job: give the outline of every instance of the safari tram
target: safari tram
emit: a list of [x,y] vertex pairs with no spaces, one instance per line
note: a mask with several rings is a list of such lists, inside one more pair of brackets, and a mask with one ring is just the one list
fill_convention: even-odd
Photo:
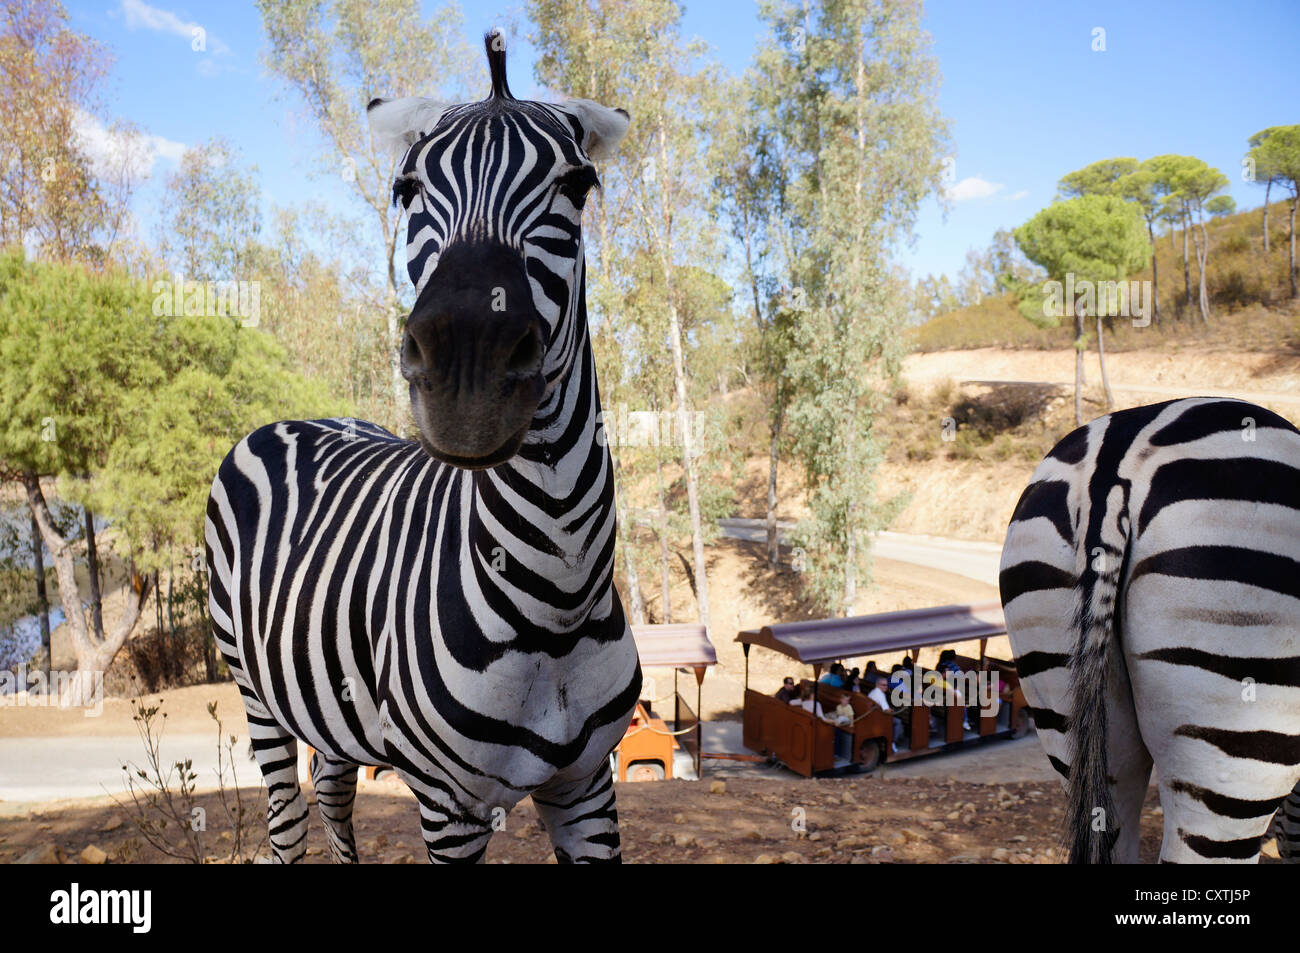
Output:
[[[1007,634],[999,602],[957,605],[845,618],[775,624],[738,633],[745,659],[743,742],[746,747],[806,777],[866,772],[880,765],[1026,734],[1031,726],[1030,713],[1014,663],[987,655],[988,639]],[[886,695],[888,711],[868,696],[868,685],[856,692],[820,681],[824,667],[854,658],[887,656],[895,652],[904,653],[898,665],[908,676],[894,678]],[[798,681],[797,703],[753,689],[749,684],[749,654],[755,646],[813,667],[814,679]],[[924,669],[921,663],[921,650],[940,648],[943,669]],[[979,656],[956,654],[954,646],[978,640]],[[841,715],[838,724],[828,716],[845,701],[853,709],[851,718]],[[985,687],[973,698],[959,687]]]

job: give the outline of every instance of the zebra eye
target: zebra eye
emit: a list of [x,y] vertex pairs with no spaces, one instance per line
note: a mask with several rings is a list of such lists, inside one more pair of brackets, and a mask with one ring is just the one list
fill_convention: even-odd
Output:
[[395,180],[392,189],[392,201],[395,206],[399,204],[404,208],[408,206],[419,190],[420,184],[417,178],[413,175],[404,175]]
[[557,180],[557,191],[569,200],[574,207],[581,211],[590,192],[594,188],[599,187],[599,179],[593,167],[585,166],[566,173]]

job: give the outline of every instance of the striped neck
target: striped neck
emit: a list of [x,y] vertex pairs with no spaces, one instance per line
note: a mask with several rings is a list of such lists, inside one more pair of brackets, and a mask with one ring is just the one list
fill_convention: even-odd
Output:
[[[521,577],[539,576],[578,597],[573,606],[560,610],[545,626],[566,629],[577,627],[589,617],[606,618],[612,611],[615,514],[612,460],[600,421],[600,403],[583,290],[580,284],[572,313],[574,361],[535,416],[533,427],[517,455],[499,467],[472,473],[474,501],[470,530],[480,529],[496,537],[500,528],[528,542],[529,550]],[[508,584],[512,578],[509,563],[502,575]]]

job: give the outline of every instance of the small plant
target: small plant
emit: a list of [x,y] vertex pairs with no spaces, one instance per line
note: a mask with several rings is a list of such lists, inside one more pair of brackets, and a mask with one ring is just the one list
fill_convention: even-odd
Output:
[[130,763],[123,766],[130,803],[118,802],[145,841],[162,854],[192,864],[215,862],[234,863],[248,862],[259,854],[267,837],[258,805],[262,803],[260,788],[256,799],[243,796],[234,773],[236,735],[226,735],[214,701],[206,707],[217,728],[217,776],[218,800],[231,830],[220,839],[229,846],[220,854],[207,851],[207,810],[197,803],[197,777],[191,758],[165,765],[159,750],[167,716],[160,703],[147,706],[138,698],[132,699],[135,723],[145,749],[145,766]]

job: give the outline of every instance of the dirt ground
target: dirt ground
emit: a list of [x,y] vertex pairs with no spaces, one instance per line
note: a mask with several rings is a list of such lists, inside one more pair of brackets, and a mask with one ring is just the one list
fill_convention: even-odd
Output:
[[[887,770],[876,775],[834,780],[726,780],[717,792],[712,782],[666,782],[617,785],[625,861],[635,863],[806,863],[953,862],[1058,863],[1057,830],[1061,811],[1059,788],[1053,783],[1021,783],[998,786],[915,778],[890,778]],[[26,816],[0,819],[0,862],[13,863],[33,849],[56,845],[71,862],[93,844],[113,862],[176,862],[147,845],[125,810],[104,799],[42,806]],[[362,862],[405,863],[425,861],[415,800],[399,782],[363,781],[356,812],[357,837]],[[527,799],[513,811],[488,848],[487,863],[551,863],[549,841]],[[1158,854],[1160,820],[1155,799],[1143,814],[1143,853],[1148,862]],[[210,822],[203,849],[215,857],[229,853],[229,824]],[[307,862],[328,862],[323,832],[313,812]],[[224,818],[215,792],[197,799],[209,818]],[[260,791],[244,792],[260,810]]]

